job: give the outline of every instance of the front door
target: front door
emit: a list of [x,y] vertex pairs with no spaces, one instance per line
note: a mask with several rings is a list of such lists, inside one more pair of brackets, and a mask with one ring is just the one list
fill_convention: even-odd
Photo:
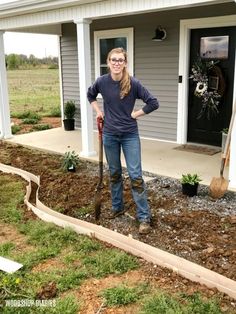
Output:
[[[236,27],[223,27],[221,28],[197,29],[191,31],[190,62],[189,77],[188,120],[188,133],[187,138],[188,142],[198,143],[219,146],[221,145],[221,131],[229,126],[232,110],[234,78]],[[192,69],[195,64],[195,70]]]

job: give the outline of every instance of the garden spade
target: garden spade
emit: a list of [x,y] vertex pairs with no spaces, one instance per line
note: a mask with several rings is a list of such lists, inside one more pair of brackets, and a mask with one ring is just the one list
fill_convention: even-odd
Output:
[[99,220],[101,212],[101,197],[102,189],[103,183],[102,185],[103,177],[103,143],[102,136],[103,126],[104,120],[100,117],[98,117],[97,120],[98,133],[99,151],[99,181],[96,188],[95,193],[94,207],[95,211],[95,219],[98,220]]
[[209,189],[210,189],[210,196],[214,198],[222,198],[228,188],[228,186],[229,182],[223,177],[223,173],[226,162],[226,159],[229,152],[230,146],[231,135],[234,122],[234,120],[236,112],[236,103],[235,103],[233,112],[231,118],[229,129],[225,145],[224,150],[221,161],[220,176],[221,177],[213,177],[212,181],[211,181]]

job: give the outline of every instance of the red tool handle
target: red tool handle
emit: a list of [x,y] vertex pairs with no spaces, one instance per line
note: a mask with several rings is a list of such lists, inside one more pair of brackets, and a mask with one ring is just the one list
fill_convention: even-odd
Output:
[[97,126],[99,134],[99,137],[102,137],[102,133],[104,122],[103,118],[101,117],[97,117]]

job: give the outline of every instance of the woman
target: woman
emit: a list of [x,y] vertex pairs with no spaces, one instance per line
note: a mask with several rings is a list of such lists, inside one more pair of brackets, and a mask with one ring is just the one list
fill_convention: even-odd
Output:
[[[151,214],[146,195],[145,185],[142,176],[140,139],[138,132],[137,119],[142,116],[156,110],[159,106],[157,99],[152,96],[146,88],[142,86],[138,80],[130,76],[127,70],[127,56],[126,51],[122,48],[115,48],[109,52],[107,59],[107,63],[110,73],[100,76],[88,90],[87,97],[98,117],[104,118],[103,141],[106,158],[109,166],[112,202],[112,206],[111,219],[124,214],[122,169],[120,157],[122,148],[131,182],[133,198],[137,207],[137,218],[140,223],[139,229],[139,233],[144,234],[148,233],[151,229],[150,224]],[[142,109],[134,111],[134,108],[136,99],[140,99],[146,104]],[[102,95],[104,112],[100,109],[96,98],[99,93]]]

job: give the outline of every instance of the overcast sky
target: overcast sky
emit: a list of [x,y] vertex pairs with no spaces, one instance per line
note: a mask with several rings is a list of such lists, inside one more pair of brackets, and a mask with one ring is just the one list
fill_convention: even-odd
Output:
[[[53,35],[29,34],[21,33],[5,32],[4,35],[4,42],[5,54],[15,53],[18,54],[24,54],[28,56],[32,54],[36,57],[40,58],[52,56],[58,56],[58,40],[57,36]],[[0,0],[0,5],[5,3],[16,2],[12,0]]]
[[5,54],[9,54],[13,53],[20,54],[24,54],[28,56],[32,54],[36,57],[40,58],[52,56],[58,56],[58,37],[54,35],[29,34],[21,33],[5,32],[4,35],[4,42]]

